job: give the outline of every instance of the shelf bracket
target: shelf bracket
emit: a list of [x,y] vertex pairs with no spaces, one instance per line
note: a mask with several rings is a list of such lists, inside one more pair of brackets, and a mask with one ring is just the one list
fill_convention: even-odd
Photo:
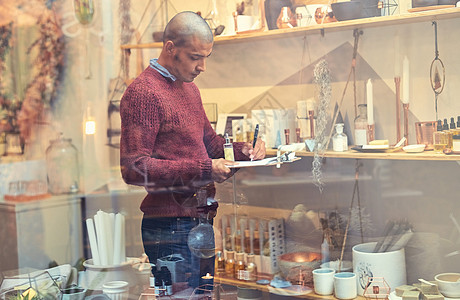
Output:
[[320,31],[321,37],[324,37],[325,36],[325,32],[324,28],[321,28]]

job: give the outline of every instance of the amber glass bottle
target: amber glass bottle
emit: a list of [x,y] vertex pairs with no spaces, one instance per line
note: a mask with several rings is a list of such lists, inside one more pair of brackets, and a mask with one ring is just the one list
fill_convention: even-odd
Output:
[[233,251],[228,251],[227,254],[227,258],[225,262],[225,274],[229,277],[233,278],[234,277],[235,269],[235,252]]

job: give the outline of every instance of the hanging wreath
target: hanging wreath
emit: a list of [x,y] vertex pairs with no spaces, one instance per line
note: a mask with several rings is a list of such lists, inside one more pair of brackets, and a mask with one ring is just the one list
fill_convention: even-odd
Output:
[[55,101],[64,63],[64,44],[63,35],[53,10],[47,8],[38,19],[37,23],[39,31],[39,36],[28,49],[28,55],[34,48],[38,54],[33,63],[33,69],[36,73],[33,79],[26,89],[25,96],[18,117],[18,123],[21,136],[25,139],[29,138],[33,127],[35,123],[42,121],[44,116],[45,108],[49,108]]

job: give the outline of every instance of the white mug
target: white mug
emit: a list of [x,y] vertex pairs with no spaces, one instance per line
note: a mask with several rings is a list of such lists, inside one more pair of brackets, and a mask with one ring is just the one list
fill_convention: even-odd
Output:
[[321,269],[316,269],[312,271],[313,275],[314,289],[315,293],[321,295],[329,295],[333,294],[334,286],[334,278],[335,270],[331,268],[319,268]]
[[348,299],[352,299],[357,297],[357,285],[356,274],[349,272],[343,272],[334,274],[334,283],[335,297],[343,300]]

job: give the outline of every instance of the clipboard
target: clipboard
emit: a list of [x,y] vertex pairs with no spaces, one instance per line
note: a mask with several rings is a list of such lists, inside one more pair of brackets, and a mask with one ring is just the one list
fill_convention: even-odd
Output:
[[236,164],[232,165],[227,165],[228,168],[241,168],[250,167],[267,166],[271,166],[279,164],[290,163],[301,159],[300,157],[296,157],[294,152],[287,152],[277,157],[271,157],[260,160],[250,161],[235,161]]

